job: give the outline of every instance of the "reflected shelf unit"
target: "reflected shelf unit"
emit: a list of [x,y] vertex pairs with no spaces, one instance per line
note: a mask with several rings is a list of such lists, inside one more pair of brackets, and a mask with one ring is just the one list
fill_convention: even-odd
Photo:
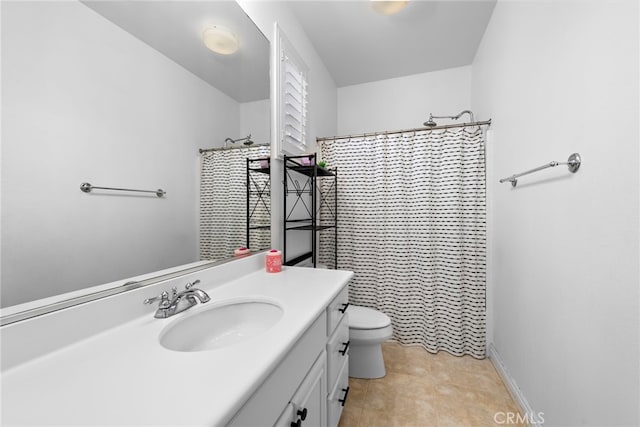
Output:
[[[283,156],[284,162],[284,214],[283,265],[294,265],[311,258],[313,268],[317,267],[318,255],[318,232],[326,230],[333,230],[333,268],[337,268],[337,238],[338,234],[337,219],[337,197],[338,175],[337,168],[324,168],[317,165],[317,153],[294,156]],[[311,247],[309,251],[289,259],[287,253],[287,242],[290,232],[311,232]]]
[[271,197],[270,176],[270,157],[264,157],[260,158],[246,158],[246,247],[251,249],[251,230],[270,230],[270,201]]

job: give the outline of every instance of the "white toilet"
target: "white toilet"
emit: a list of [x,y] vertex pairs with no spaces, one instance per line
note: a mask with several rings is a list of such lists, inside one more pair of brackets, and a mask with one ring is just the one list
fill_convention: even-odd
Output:
[[348,314],[350,348],[349,353],[349,377],[369,379],[374,378],[382,378],[386,374],[382,352],[381,343],[389,339],[393,332],[390,318],[383,313],[371,308],[349,305],[347,310]]

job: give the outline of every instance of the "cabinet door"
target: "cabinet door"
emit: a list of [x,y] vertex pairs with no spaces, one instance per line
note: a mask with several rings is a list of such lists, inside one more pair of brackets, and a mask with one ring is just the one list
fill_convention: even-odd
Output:
[[279,427],[326,427],[326,354],[324,350],[320,355],[281,415],[275,425]]

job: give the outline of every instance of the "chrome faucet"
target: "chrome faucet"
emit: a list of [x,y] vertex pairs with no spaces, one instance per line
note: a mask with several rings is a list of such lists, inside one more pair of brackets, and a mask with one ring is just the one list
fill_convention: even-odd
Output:
[[152,298],[145,299],[143,304],[151,304],[159,300],[158,308],[154,316],[156,318],[167,318],[186,310],[197,304],[198,302],[203,303],[210,301],[210,298],[204,290],[192,287],[201,282],[199,280],[185,284],[185,290],[178,292],[176,287],[172,287],[172,294],[170,299],[167,291],[162,292],[159,296]]

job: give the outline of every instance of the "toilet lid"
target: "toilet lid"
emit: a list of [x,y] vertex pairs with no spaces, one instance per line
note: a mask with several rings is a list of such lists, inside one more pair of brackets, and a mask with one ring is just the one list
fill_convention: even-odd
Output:
[[353,305],[349,305],[347,312],[349,315],[349,327],[357,329],[377,329],[384,328],[390,325],[391,321],[389,317],[383,313],[374,309]]

